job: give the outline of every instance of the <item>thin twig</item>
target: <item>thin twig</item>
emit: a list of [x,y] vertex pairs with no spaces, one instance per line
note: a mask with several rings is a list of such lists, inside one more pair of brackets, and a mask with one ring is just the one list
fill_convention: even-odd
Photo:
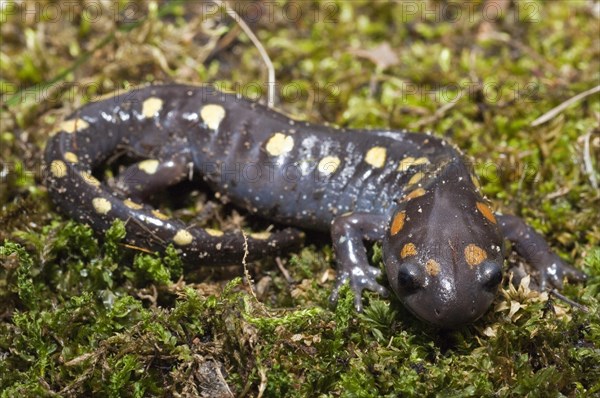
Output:
[[417,130],[440,119],[444,116],[446,112],[453,108],[458,102],[464,93],[461,90],[461,94],[451,101],[443,105],[435,110],[434,114],[422,119],[415,123],[411,124],[410,128]]
[[215,365],[213,369],[219,378],[219,382],[226,388],[226,391],[230,397],[235,397],[234,393],[231,390],[227,382],[226,381],[224,376],[221,371],[219,366],[217,366],[215,361]]
[[600,85],[579,94],[571,98],[552,109],[543,115],[539,117],[530,124],[533,128],[550,120],[555,117],[564,110],[573,104],[584,98],[594,94],[600,92]]
[[555,289],[551,289],[553,290],[550,290],[550,293],[560,300],[565,302],[573,307],[574,307],[586,313],[590,312],[589,311],[587,307],[572,300],[563,295]]
[[246,234],[242,229],[241,232],[244,240],[243,249],[244,249],[244,253],[242,261],[244,271],[244,275],[249,285],[250,291],[255,300],[258,301],[258,299],[254,291],[254,288],[253,281],[250,274],[247,266],[247,262],[246,260],[249,253],[248,244],[248,239]]
[[282,262],[280,258],[281,257],[277,257],[276,256],[275,261],[280,271],[283,275],[285,279],[288,284],[292,284],[295,282],[289,273],[289,272],[285,267]]
[[222,5],[225,9],[227,13],[241,28],[252,42],[259,52],[261,57],[267,68],[268,76],[267,80],[268,90],[268,94],[267,103],[269,108],[272,108],[274,104],[275,88],[275,70],[272,62],[263,45],[245,22],[239,15],[239,14],[228,5],[226,1],[215,0],[216,3]]
[[583,137],[584,141],[584,146],[583,155],[584,167],[586,174],[587,174],[591,184],[594,189],[598,189],[598,182],[590,153],[590,146],[591,132],[589,132]]
[[259,386],[257,398],[261,398],[266,390],[267,384],[268,379],[267,376],[264,366],[260,365],[258,367],[257,365],[259,376],[260,374],[260,384]]

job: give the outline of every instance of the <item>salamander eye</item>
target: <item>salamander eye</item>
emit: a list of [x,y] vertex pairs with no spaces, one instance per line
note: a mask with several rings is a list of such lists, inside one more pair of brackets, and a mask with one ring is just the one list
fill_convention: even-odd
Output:
[[484,289],[491,292],[495,292],[498,286],[502,281],[503,277],[502,270],[500,266],[493,262],[487,261],[480,265],[480,281]]
[[401,265],[398,271],[398,289],[403,293],[407,294],[412,293],[417,290],[424,286],[424,276],[422,270],[415,264],[410,263],[406,263]]

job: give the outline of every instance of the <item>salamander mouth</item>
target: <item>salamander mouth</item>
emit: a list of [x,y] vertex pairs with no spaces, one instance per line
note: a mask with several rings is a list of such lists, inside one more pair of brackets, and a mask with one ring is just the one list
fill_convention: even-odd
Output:
[[493,297],[484,297],[477,303],[472,303],[469,305],[462,305],[458,302],[449,303],[437,302],[432,302],[431,300],[423,298],[423,294],[416,293],[403,298],[404,305],[411,313],[421,320],[441,329],[457,329],[473,323],[482,317],[490,307]]

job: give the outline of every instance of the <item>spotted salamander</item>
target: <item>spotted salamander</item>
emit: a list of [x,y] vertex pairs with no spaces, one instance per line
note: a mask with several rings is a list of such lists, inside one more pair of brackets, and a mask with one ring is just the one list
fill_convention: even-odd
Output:
[[[262,105],[212,88],[172,84],[146,87],[95,102],[78,109],[61,124],[46,146],[45,159],[48,168],[47,185],[51,198],[61,211],[101,232],[106,230],[116,218],[125,221],[128,245],[159,251],[171,243],[178,248],[185,263],[196,266],[240,263],[244,257],[249,261],[299,246],[303,228],[330,232],[339,270],[331,299],[335,304],[341,286],[348,282],[355,295],[355,307],[362,310],[362,290],[367,289],[386,295],[387,291],[377,280],[381,271],[368,263],[365,241],[383,241],[383,257],[389,284],[407,308],[418,317],[440,327],[453,328],[476,320],[490,307],[502,278],[505,239],[512,242],[517,252],[540,273],[540,287],[561,287],[564,276],[579,282],[586,276],[556,256],[541,236],[516,216],[495,214],[479,191],[478,183],[458,149],[439,137],[404,131],[339,129],[295,121]],[[244,209],[290,227],[274,231],[247,234],[242,231],[225,232],[189,225],[166,215],[144,202],[149,195],[190,177],[197,172],[213,191]],[[99,181],[92,172],[120,152],[138,162],[123,169],[110,184]]]

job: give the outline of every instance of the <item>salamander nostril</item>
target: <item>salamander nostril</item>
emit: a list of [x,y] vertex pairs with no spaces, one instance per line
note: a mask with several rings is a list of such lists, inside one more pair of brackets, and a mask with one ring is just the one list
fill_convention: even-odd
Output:
[[434,309],[436,316],[440,316],[440,310],[436,308]]

